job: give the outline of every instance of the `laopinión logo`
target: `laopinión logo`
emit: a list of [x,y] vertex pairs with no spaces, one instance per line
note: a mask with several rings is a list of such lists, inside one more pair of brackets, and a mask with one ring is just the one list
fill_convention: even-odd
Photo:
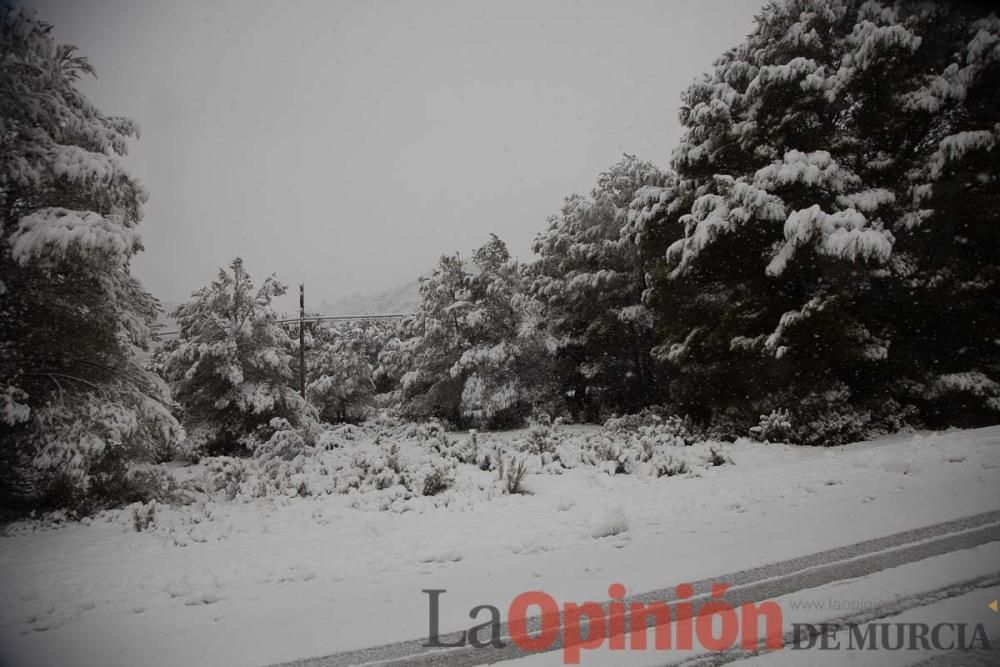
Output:
[[[731,650],[737,646],[744,650],[778,650],[786,647],[782,608],[777,602],[743,603],[735,608],[723,599],[730,584],[713,583],[710,598],[695,611],[692,585],[684,583],[676,586],[676,601],[626,602],[625,586],[615,582],[608,588],[609,602],[565,602],[561,607],[552,596],[542,591],[527,591],[514,597],[507,610],[508,635],[504,637],[500,609],[488,604],[473,606],[468,617],[480,622],[446,639],[440,633],[440,604],[446,589],[423,589],[429,600],[429,635],[424,647],[441,648],[505,648],[508,640],[525,652],[542,652],[557,649],[560,638],[564,664],[579,664],[582,651],[601,648],[607,642],[608,650],[649,650],[650,632],[654,650],[690,650],[696,647],[715,652]],[[790,650],[838,650],[991,649],[984,625],[946,622],[936,624],[873,622],[861,624],[792,624]]]
[[[661,601],[625,603],[626,589],[621,583],[614,583],[608,588],[609,602],[565,602],[561,608],[552,596],[542,591],[530,591],[519,594],[510,603],[507,615],[507,626],[510,642],[526,652],[543,652],[553,649],[561,637],[564,664],[579,664],[582,650],[600,649],[607,640],[609,650],[648,650],[649,631],[653,633],[653,649],[658,650],[691,650],[696,643],[707,650],[724,651],[733,648],[742,637],[741,646],[748,650],[758,648],[762,619],[766,646],[774,650],[783,646],[781,608],[776,602],[744,603],[737,609],[723,599],[730,585],[718,583],[711,586],[711,599],[694,612],[693,587],[687,583],[676,586],[676,600],[672,603]],[[469,617],[475,621],[488,616],[487,620],[459,633],[456,638],[444,642],[439,631],[440,599],[446,589],[424,589],[429,598],[429,636],[425,647],[450,648],[467,646],[505,648],[500,610],[492,605],[477,605],[470,610]]]

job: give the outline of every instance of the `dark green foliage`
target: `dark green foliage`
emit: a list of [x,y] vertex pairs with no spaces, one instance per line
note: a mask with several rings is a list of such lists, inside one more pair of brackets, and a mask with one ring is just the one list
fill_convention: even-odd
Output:
[[588,197],[576,195],[567,198],[559,215],[550,218],[548,229],[535,239],[534,249],[539,258],[532,266],[531,295],[542,305],[541,316],[554,346],[554,372],[559,392],[570,397],[569,402],[574,418],[595,421],[615,412],[634,411],[658,399],[661,378],[648,352],[653,343],[652,318],[641,302],[646,283],[639,253],[638,232],[629,222],[630,205],[641,191],[662,191],[670,185],[672,177],[649,163],[628,155],[599,176],[597,185]]
[[680,116],[686,132],[672,159],[678,181],[670,203],[639,201],[643,254],[654,281],[646,301],[656,314],[659,343],[653,350],[671,377],[670,396],[680,409],[706,422],[751,425],[773,409],[787,409],[803,443],[836,444],[919,417],[936,425],[995,423],[1000,409],[1000,349],[995,340],[1000,314],[1000,212],[1000,134],[998,98],[1000,21],[983,6],[958,3],[876,3],[793,0],[766,7],[747,41],[719,58],[713,71],[686,91]]

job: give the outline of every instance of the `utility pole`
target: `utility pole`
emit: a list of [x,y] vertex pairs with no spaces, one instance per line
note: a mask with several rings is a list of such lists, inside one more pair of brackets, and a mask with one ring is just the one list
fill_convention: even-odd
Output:
[[306,380],[305,359],[304,336],[304,321],[305,317],[304,300],[304,283],[300,283],[300,306],[299,329],[299,382],[301,395],[305,398],[305,384]]

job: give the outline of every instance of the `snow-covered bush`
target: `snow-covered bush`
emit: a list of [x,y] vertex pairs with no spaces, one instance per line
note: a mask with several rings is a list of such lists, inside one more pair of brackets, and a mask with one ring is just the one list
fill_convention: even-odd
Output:
[[426,442],[428,446],[445,458],[452,459],[459,463],[474,464],[478,459],[478,449],[477,440],[474,436],[470,437],[451,437],[442,432]]
[[598,466],[610,474],[629,474],[633,472],[637,463],[641,461],[646,452],[642,451],[631,442],[623,442],[616,439],[604,437],[589,439],[587,451],[591,454],[590,459]]
[[423,476],[423,481],[419,485],[422,495],[427,496],[434,496],[450,488],[454,482],[454,467],[445,463],[441,463],[432,466]]
[[287,419],[280,417],[275,417],[269,422],[268,427],[271,434],[267,441],[252,440],[252,449],[254,456],[265,461],[276,458],[285,461],[289,461],[308,452],[309,446],[301,429],[293,427]]
[[625,434],[632,433],[637,434],[641,437],[655,437],[661,439],[679,440],[679,444],[690,444],[694,442],[697,436],[689,419],[680,417],[672,414],[664,415],[660,410],[653,408],[646,408],[638,412],[618,417],[609,418],[603,425],[608,432]]
[[813,391],[794,397],[788,393],[776,394],[773,402],[793,406],[786,409],[777,409],[761,418],[762,431],[754,431],[752,435],[755,439],[815,446],[834,446],[867,439],[899,431],[907,426],[919,423],[919,418],[913,405],[900,403],[890,398],[862,402],[852,400],[851,390],[845,384],[836,384],[823,391]]
[[211,480],[211,490],[216,491],[222,491],[228,500],[235,499],[248,479],[248,472],[243,460],[233,457],[221,456],[208,459],[206,467],[206,476]]
[[523,481],[527,474],[527,470],[524,459],[512,456],[507,459],[501,459],[497,469],[499,478],[504,490],[508,494],[520,494],[524,492],[522,485]]
[[712,467],[718,467],[723,465],[730,464],[733,462],[731,458],[722,452],[721,447],[714,445],[709,448],[709,454],[707,458],[707,463]]
[[273,425],[274,434],[270,440],[258,444],[255,456],[246,458],[208,457],[201,461],[205,468],[204,491],[232,500],[245,502],[264,497],[297,497],[348,494],[359,508],[403,511],[417,507],[422,497],[433,503],[447,504],[457,497],[453,491],[459,462],[449,454],[442,454],[435,445],[441,426],[430,424],[406,424],[378,416],[376,425],[321,427],[317,431],[280,422]]
[[142,532],[149,529],[154,523],[156,517],[157,503],[154,499],[147,503],[135,503],[132,507],[133,527],[136,532]]
[[664,456],[658,457],[652,462],[653,468],[657,477],[668,477],[685,474],[691,471],[687,460],[670,455]]
[[529,427],[527,436],[523,441],[521,448],[525,452],[538,455],[554,452],[561,438],[560,425],[558,422],[554,424],[546,420],[532,422]]
[[575,468],[581,466],[595,466],[610,474],[633,474],[657,477],[664,476],[662,470],[680,468],[686,471],[697,467],[723,465],[732,462],[731,458],[723,454],[721,450],[713,454],[712,447],[719,448],[704,441],[697,441],[687,430],[682,421],[670,419],[656,425],[636,426],[625,429],[618,423],[614,430],[606,428],[599,432],[583,436],[567,434],[561,435],[552,455],[553,462],[563,468]]
[[486,501],[499,495],[524,493],[523,481],[530,474],[561,474],[570,469],[589,465],[610,474],[630,474],[653,478],[691,472],[733,462],[718,444],[700,442],[688,445],[669,425],[648,426],[632,431],[577,432],[553,428],[555,446],[551,452],[533,453],[526,451],[524,439],[477,433],[452,437],[438,423],[405,423],[380,414],[370,423],[321,427],[315,434],[286,424],[276,424],[271,449],[260,449],[255,457],[236,458],[224,456],[203,458],[204,479],[195,483],[196,490],[230,501],[250,502],[257,498],[347,495],[353,507],[401,512],[460,503]]
[[635,430],[643,426],[655,426],[663,423],[664,417],[657,410],[650,408],[645,408],[637,412],[626,414],[622,416],[613,416],[604,421],[604,427],[610,431],[622,431]]
[[751,435],[755,439],[764,442],[788,442],[792,432],[792,426],[789,411],[778,409],[766,415],[761,415],[759,424],[750,429]]
[[137,230],[147,193],[120,163],[138,129],[131,120],[102,114],[77,89],[78,79],[95,71],[74,47],[55,44],[50,26],[38,20],[32,10],[7,3],[0,10],[0,177],[0,467],[0,508],[17,513],[41,505],[68,507],[78,512],[129,501],[118,494],[136,495],[143,490],[129,479],[135,465],[161,457],[182,434],[170,411],[170,394],[162,381],[144,367],[141,359],[150,349],[158,304],[130,273],[131,260],[142,248]]
[[874,426],[871,411],[847,404],[825,406],[820,410],[816,411],[815,416],[793,432],[792,441],[798,444],[814,446],[833,446],[862,440],[880,433]]

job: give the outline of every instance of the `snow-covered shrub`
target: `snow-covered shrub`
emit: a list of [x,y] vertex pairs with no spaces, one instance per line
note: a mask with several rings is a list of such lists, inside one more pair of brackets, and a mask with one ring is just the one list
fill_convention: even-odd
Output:
[[179,459],[188,463],[197,464],[207,455],[209,448],[208,444],[210,436],[210,429],[197,425],[193,425],[185,429],[184,436],[175,446],[175,456]]
[[527,435],[524,439],[521,446],[522,451],[533,454],[539,455],[545,453],[550,454],[554,452],[562,436],[558,422],[554,424],[547,421],[538,421],[530,424]]
[[874,434],[888,434],[897,433],[904,430],[920,428],[924,422],[919,409],[913,403],[904,403],[892,398],[888,398],[874,403],[871,408],[876,429]]
[[[400,497],[404,499],[416,496],[435,496],[450,488],[455,481],[455,460],[441,456],[435,449],[426,447],[420,442],[409,441],[402,444],[398,442],[356,446],[351,454],[350,464],[347,468],[347,486],[361,492],[371,489],[382,491],[398,487],[402,492]],[[337,491],[344,492],[342,485]]]
[[643,447],[678,447],[689,446],[695,442],[695,438],[684,421],[673,416],[656,426],[641,426],[633,432],[632,438],[636,438]]
[[385,455],[385,464],[388,469],[397,475],[403,474],[403,466],[400,458],[399,447],[397,443],[392,443],[387,449]]
[[714,445],[709,448],[709,454],[707,458],[707,463],[712,467],[717,467],[728,464],[733,462],[731,458],[724,454],[719,446]]
[[444,463],[435,465],[423,475],[423,480],[420,486],[422,495],[427,496],[434,496],[450,488],[454,482],[454,467]]
[[[450,436],[439,423],[402,423],[388,417],[375,417],[379,424],[323,426],[308,438],[301,434],[306,428],[275,423],[272,450],[259,449],[257,457],[210,457],[204,459],[205,477],[196,490],[243,503],[266,497],[284,498],[346,494],[355,508],[401,512],[488,499],[500,494],[524,493],[523,482],[528,474],[562,474],[566,469],[592,465],[610,474],[629,474],[656,477],[658,463],[674,457],[669,465],[680,471],[732,462],[720,453],[713,453],[707,443],[688,444],[667,424],[611,434],[606,431],[583,433],[559,430],[555,451],[536,454],[525,451],[522,439],[491,435]],[[467,453],[477,451],[474,459],[455,451],[464,448]],[[284,455],[280,454],[290,442],[294,447]]]
[[498,470],[502,462],[502,458],[504,454],[504,449],[495,444],[479,446],[477,452],[476,464],[479,469],[483,471],[491,471]]
[[608,419],[604,423],[604,428],[611,432],[622,431],[633,431],[645,426],[658,426],[664,422],[664,417],[656,408],[645,408],[637,412],[628,414],[621,416],[614,416]]
[[746,436],[754,426],[758,426],[761,414],[769,414],[773,408],[769,402],[767,405],[760,408],[748,409],[744,407],[730,406],[722,410],[716,411],[699,430],[699,439],[717,441],[733,441]]
[[668,477],[685,474],[690,472],[690,466],[686,460],[672,455],[668,455],[664,457],[660,456],[652,461],[653,468],[655,472],[656,477]]
[[248,480],[248,474],[246,466],[242,460],[237,458],[221,456],[212,458],[208,462],[205,473],[209,480],[212,490],[224,492],[227,499],[234,500],[240,492],[243,485]]
[[792,425],[789,411],[778,409],[766,415],[761,415],[759,424],[750,429],[751,436],[758,441],[767,442],[788,442],[792,432]]
[[270,437],[265,442],[253,441],[252,445],[255,456],[266,461],[274,458],[289,461],[308,452],[309,448],[302,430],[293,426],[286,418],[276,417],[269,422]]
[[133,527],[136,532],[142,532],[149,529],[155,522],[157,506],[157,502],[153,500],[148,503],[137,503],[133,504],[132,509]]
[[589,439],[586,443],[585,451],[591,454],[590,459],[596,465],[610,474],[628,474],[633,472],[635,464],[640,458],[640,449],[632,442],[599,436]]
[[[580,446],[580,463],[598,466],[610,474],[632,474],[650,471],[652,462],[669,454],[686,457],[694,456],[688,450],[695,441],[682,420],[676,419],[654,421],[654,425],[633,425],[604,431],[586,438]],[[576,452],[568,447],[557,448],[558,461],[571,461],[566,467],[576,467]]]
[[[246,501],[263,497],[293,497],[349,494],[353,505],[365,508],[402,511],[421,498],[434,498],[435,502],[448,503],[455,482],[458,462],[454,457],[442,455],[431,443],[444,433],[438,426],[399,424],[384,419],[382,427],[344,425],[329,427],[311,436],[316,444],[311,447],[302,429],[278,424],[275,437],[259,446],[258,455],[251,458],[214,457],[204,459],[210,492],[224,494],[225,498]],[[430,442],[425,438],[429,434],[435,434]]]
[[832,383],[827,389],[796,395],[792,392],[778,392],[766,403],[792,406],[788,408],[775,408],[761,416],[759,425],[750,429],[751,438],[759,441],[780,442],[813,446],[834,446],[867,439],[888,433],[892,433],[921,422],[915,406],[884,397],[874,400],[854,400],[851,390],[844,383]]
[[501,460],[497,469],[499,477],[505,493],[510,494],[518,494],[523,493],[522,482],[527,474],[527,470],[524,459],[512,456],[505,460]]
[[154,500],[172,500],[176,489],[176,483],[170,474],[158,466],[148,463],[139,463],[128,460],[128,449],[123,445],[111,442],[101,454],[90,461],[87,475],[82,477],[68,474],[61,474],[50,479],[46,493],[46,502],[52,506],[69,508],[76,516],[84,515],[100,509],[130,503]]
[[478,442],[474,432],[469,438],[451,438],[442,430],[437,432],[427,440],[427,446],[445,458],[449,458],[460,463],[473,464],[477,462],[478,454]]
[[604,425],[605,430],[611,433],[627,437],[631,434],[635,434],[644,439],[651,438],[673,444],[682,444],[689,445],[696,441],[697,436],[689,418],[683,418],[672,414],[664,415],[661,410],[654,408],[646,408],[638,412],[620,417],[609,418]]
[[293,430],[286,430],[276,437],[276,442],[262,445],[265,449],[255,458],[239,458],[227,456],[208,457],[203,460],[208,491],[215,493],[220,493],[228,500],[242,499],[246,500],[259,497],[304,495],[303,490],[312,491],[309,482],[312,472],[312,450],[306,450],[311,454],[308,458],[301,453],[291,456],[301,443],[301,436]]
[[[774,410],[776,432],[786,436],[783,441],[810,446],[833,446],[861,440],[879,433],[871,409],[852,401],[852,393],[846,385],[837,383],[824,390],[807,392],[803,395],[794,397],[790,392],[776,395],[775,400],[791,406],[788,410]],[[757,440],[762,438],[754,433]],[[787,422],[789,427],[782,426]],[[780,440],[765,438],[774,441]]]
[[680,428],[682,421],[670,419],[653,425],[641,425],[634,428],[610,431],[606,429],[599,432],[581,437],[567,436],[562,437],[552,456],[553,462],[564,468],[574,468],[583,465],[596,467],[611,475],[621,474],[659,476],[658,466],[667,459],[682,461],[690,468],[707,460],[707,444],[697,443],[686,427]]
[[792,433],[792,441],[798,444],[813,446],[833,446],[863,440],[879,432],[873,429],[872,411],[846,404],[828,406],[813,413],[813,417],[804,423]]
[[1000,418],[1000,382],[994,380],[985,373],[978,370],[940,374],[921,384],[921,390],[918,395],[921,402],[928,406],[927,410],[932,416],[934,422],[941,423],[940,414],[954,415],[954,423],[961,425],[971,423],[967,416],[971,413],[988,412]]
[[584,464],[584,452],[578,439],[565,439],[555,447],[553,454],[554,459],[563,467],[567,469],[575,468]]

